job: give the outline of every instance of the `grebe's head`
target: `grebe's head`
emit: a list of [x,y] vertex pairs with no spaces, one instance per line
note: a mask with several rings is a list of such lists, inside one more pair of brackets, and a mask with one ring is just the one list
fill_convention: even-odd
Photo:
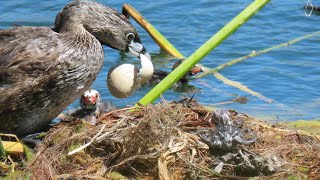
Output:
[[[86,31],[93,35],[102,44],[121,51],[128,52],[132,54],[137,57],[140,53],[149,56],[146,50],[142,44],[141,40],[136,30],[130,22],[125,16],[114,9],[106,6],[97,2],[86,0],[75,0],[67,4],[60,13],[56,17],[54,30],[59,33],[76,31],[79,32]],[[80,39],[82,43],[87,42],[86,39]]]
[[[196,65],[189,70],[188,74],[189,76],[193,76],[199,73],[203,72],[203,69],[196,64]],[[176,61],[173,66],[172,71],[176,68],[182,63],[184,59],[179,59],[181,60]]]
[[96,109],[98,103],[100,99],[100,95],[98,91],[94,90],[89,90],[85,92],[81,97],[80,101],[80,105],[82,109]]
[[193,76],[198,74],[199,73],[203,72],[203,69],[197,65],[196,65],[192,68],[191,69],[189,72],[189,76]]

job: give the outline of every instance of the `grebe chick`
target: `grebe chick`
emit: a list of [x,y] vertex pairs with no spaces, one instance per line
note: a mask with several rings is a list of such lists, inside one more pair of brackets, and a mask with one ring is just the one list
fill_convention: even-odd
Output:
[[[189,72],[176,82],[173,86],[174,87],[179,87],[183,85],[188,83],[189,81],[188,77],[190,77],[202,72],[203,72],[203,69],[196,65],[192,68],[191,68]],[[165,71],[161,70],[155,70],[152,76],[149,81],[148,81],[144,84],[148,86],[152,85],[155,85],[161,82],[170,72]],[[178,61],[174,63],[172,70],[172,71],[176,68],[183,62],[182,60],[178,60]]]

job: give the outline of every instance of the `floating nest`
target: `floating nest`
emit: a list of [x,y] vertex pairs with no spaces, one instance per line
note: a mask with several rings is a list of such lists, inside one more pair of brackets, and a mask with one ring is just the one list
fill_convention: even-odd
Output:
[[[243,139],[256,139],[250,143],[234,143],[235,136],[226,134],[229,138],[220,140],[218,144],[207,134],[207,139],[203,139],[203,132],[213,132],[212,137],[217,136],[217,124],[213,122],[215,111],[209,111],[190,99],[185,99],[179,102],[165,102],[141,108],[126,108],[113,111],[99,117],[99,122],[96,126],[91,125],[84,120],[60,123],[52,127],[46,134],[42,142],[36,149],[31,162],[20,168],[21,173],[9,178],[18,178],[27,177],[38,180],[45,179],[222,179],[247,179],[251,177],[258,179],[268,179],[272,178],[281,179],[291,178],[310,179],[320,179],[320,145],[318,137],[310,134],[291,131],[272,126],[248,116],[234,111],[228,111],[232,124]],[[228,141],[230,145],[224,145]]]

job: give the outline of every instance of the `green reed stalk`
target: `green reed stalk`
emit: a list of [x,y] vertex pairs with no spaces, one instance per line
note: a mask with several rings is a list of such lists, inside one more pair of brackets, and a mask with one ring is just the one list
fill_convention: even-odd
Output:
[[320,35],[320,31],[317,31],[304,36],[299,37],[284,43],[282,43],[272,47],[266,49],[251,53],[251,54],[238,58],[231,61],[218,66],[219,67],[214,68],[200,74],[201,75],[196,76],[196,80],[197,79],[201,78],[207,75],[218,71],[224,68],[231,66],[235,64],[243,61],[247,59],[255,57],[259,55],[261,55],[276,49],[283,47],[285,47],[298,42],[305,39],[310,38],[315,36]]
[[234,32],[243,24],[247,21],[257,12],[271,0],[256,0],[252,3],[244,10],[225,26],[213,36],[197,50],[188,58],[172,72],[163,80],[143,97],[138,104],[144,105],[144,106],[155,101],[158,98],[176,82],[183,76],[195,65],[215,48],[229,36]]

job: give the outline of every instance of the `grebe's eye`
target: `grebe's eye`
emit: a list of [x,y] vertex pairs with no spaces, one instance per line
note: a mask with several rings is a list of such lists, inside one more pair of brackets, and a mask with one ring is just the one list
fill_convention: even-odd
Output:
[[126,37],[128,41],[132,41],[135,37],[136,36],[132,33],[128,33],[126,36]]

